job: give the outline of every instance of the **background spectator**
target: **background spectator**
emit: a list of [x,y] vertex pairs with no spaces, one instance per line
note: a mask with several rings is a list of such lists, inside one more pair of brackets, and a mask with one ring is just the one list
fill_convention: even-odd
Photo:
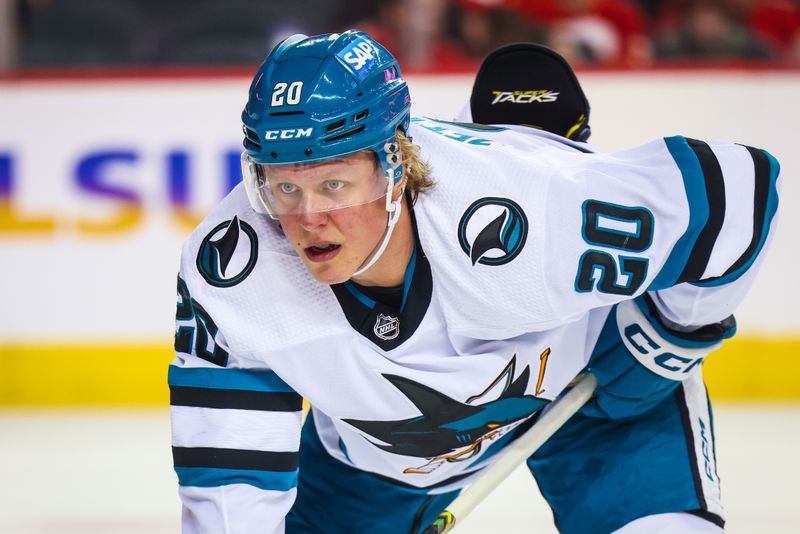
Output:
[[404,68],[418,70],[442,68],[466,68],[462,63],[469,60],[460,47],[445,37],[447,10],[451,4],[446,0],[384,0],[373,3],[372,12],[367,16],[349,8],[348,16],[340,18],[337,30],[356,28],[368,33],[390,50]]
[[638,5],[626,0],[559,0],[555,1],[537,0],[520,0],[520,7],[529,18],[543,22],[551,28],[550,42],[552,46],[570,60],[576,62],[640,65],[649,63],[651,56],[650,40],[647,34],[647,25],[644,12]]
[[479,61],[497,47],[508,43],[529,41],[544,42],[548,41],[548,33],[545,27],[536,20],[526,16],[516,4],[499,0],[459,0],[453,4],[450,13],[450,33],[461,48],[466,57]]
[[747,23],[752,32],[771,47],[776,56],[790,63],[800,63],[800,7],[788,0],[767,0],[758,2],[752,2],[747,14]]
[[680,9],[666,15],[676,21],[673,27],[663,23],[664,28],[656,43],[656,54],[659,59],[706,59],[723,60],[742,59],[746,60],[757,59],[768,59],[772,57],[769,47],[752,33],[747,27],[737,20],[731,5],[719,0],[696,0],[684,4]]
[[357,28],[372,34],[395,54],[408,71],[460,71],[473,69],[488,52],[510,42],[533,41],[550,45],[575,64],[645,67],[659,61],[708,60],[759,60],[784,65],[800,66],[800,0],[392,0],[333,2],[325,0],[295,0],[281,5],[273,0],[43,0],[0,0],[0,69],[35,67],[90,67],[184,65],[253,65],[278,41],[294,33],[311,34]]

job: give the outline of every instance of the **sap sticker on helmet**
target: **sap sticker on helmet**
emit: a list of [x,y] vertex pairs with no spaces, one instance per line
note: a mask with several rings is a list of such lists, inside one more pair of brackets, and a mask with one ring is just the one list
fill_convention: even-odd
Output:
[[379,50],[370,40],[363,38],[359,38],[339,52],[337,56],[347,63],[362,80],[378,62]]

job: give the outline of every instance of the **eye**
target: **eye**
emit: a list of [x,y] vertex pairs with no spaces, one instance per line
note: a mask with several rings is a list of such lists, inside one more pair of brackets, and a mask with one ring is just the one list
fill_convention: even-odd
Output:
[[279,188],[280,192],[286,194],[290,194],[296,192],[298,189],[296,185],[291,183],[281,183],[280,185],[279,183]]
[[326,186],[328,190],[334,191],[338,191],[344,187],[344,182],[339,180],[330,180],[326,182]]

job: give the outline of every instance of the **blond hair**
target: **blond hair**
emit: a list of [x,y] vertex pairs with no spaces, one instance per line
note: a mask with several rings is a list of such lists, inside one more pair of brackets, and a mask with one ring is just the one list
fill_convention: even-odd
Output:
[[426,161],[422,159],[420,152],[420,147],[412,142],[399,128],[396,133],[396,140],[400,147],[403,159],[404,175],[407,181],[405,186],[411,193],[412,200],[416,200],[418,195],[430,189],[435,185],[431,177],[432,171],[431,165]]

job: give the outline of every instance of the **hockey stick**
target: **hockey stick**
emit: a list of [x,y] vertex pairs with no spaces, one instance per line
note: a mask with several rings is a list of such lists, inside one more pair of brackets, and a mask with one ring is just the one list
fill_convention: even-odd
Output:
[[596,378],[590,373],[578,377],[574,382],[574,387],[561,397],[552,403],[549,408],[529,430],[516,440],[495,464],[490,467],[472,484],[463,491],[437,518],[433,523],[424,530],[422,534],[444,534],[453,528],[457,519],[461,521],[492,491],[559,429],[590,399],[596,387]]

